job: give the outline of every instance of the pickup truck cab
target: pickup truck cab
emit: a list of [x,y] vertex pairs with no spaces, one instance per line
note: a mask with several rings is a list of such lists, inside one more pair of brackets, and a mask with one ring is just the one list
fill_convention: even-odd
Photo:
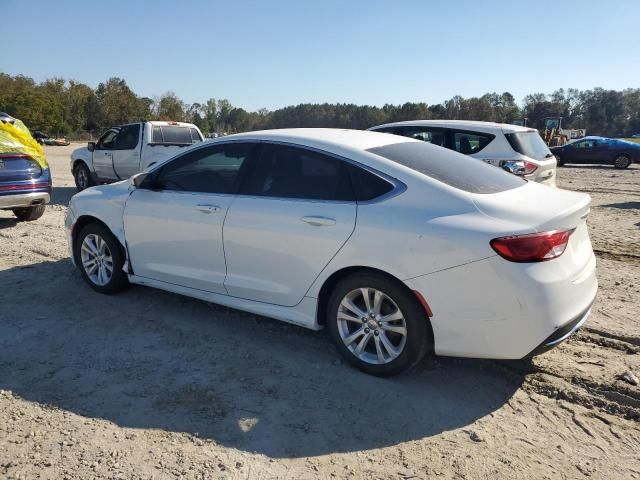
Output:
[[112,127],[105,132],[97,142],[89,142],[87,146],[73,151],[71,155],[71,170],[78,190],[82,190],[98,183],[108,183],[126,179],[152,165],[164,162],[186,147],[203,140],[203,135],[195,125],[189,123],[165,121],[147,121]]

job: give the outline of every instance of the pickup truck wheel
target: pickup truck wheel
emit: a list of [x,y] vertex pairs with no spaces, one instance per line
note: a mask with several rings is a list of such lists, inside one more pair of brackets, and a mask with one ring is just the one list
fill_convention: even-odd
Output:
[[94,185],[94,183],[90,172],[86,164],[82,163],[78,163],[74,170],[74,177],[76,186],[79,192],[89,187]]
[[42,204],[29,207],[20,208],[16,208],[12,209],[13,213],[19,220],[26,221],[31,221],[39,219],[44,214],[46,205]]

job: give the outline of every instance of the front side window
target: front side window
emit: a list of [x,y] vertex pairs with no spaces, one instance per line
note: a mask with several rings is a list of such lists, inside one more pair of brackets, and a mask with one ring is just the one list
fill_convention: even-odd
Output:
[[453,134],[453,149],[463,154],[469,155],[477,153],[486,147],[495,137],[494,135],[474,132],[460,131],[455,131]]
[[135,149],[138,143],[139,138],[140,134],[140,124],[136,124],[132,125],[122,126],[114,141],[114,149],[121,150],[131,150]]
[[229,194],[236,193],[242,167],[254,148],[256,144],[242,143],[230,143],[232,144],[217,145],[187,153],[170,162],[161,168],[151,181],[150,185],[155,189],[190,192]]
[[283,198],[290,198],[318,200],[353,201],[354,195],[351,186],[347,164],[339,159],[306,149],[290,146],[271,144],[264,144],[262,153],[247,178],[242,189],[243,194],[250,195]]
[[369,149],[368,152],[381,156],[416,171],[450,186],[472,193],[496,193],[519,187],[527,182],[521,178],[476,159],[469,158],[446,151],[435,153],[434,149],[421,142],[402,142]]
[[117,129],[111,129],[104,134],[96,144],[96,148],[102,150],[113,149],[115,145],[115,141],[118,131]]

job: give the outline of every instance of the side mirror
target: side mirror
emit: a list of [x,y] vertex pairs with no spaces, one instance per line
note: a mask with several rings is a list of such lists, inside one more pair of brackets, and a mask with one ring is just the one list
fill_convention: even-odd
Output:
[[136,174],[129,178],[129,184],[134,187],[136,188],[140,188],[142,184],[149,174],[147,172],[144,172]]
[[94,142],[88,142],[88,143],[87,147],[90,152],[93,152],[95,149],[96,143]]

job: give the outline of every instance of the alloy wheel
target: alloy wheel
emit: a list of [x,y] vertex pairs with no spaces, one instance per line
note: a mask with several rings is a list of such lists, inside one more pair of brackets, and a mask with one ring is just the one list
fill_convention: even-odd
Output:
[[87,188],[88,184],[88,179],[87,174],[84,168],[80,167],[79,167],[76,172],[76,177],[78,185],[81,189],[83,189]]
[[95,285],[102,286],[106,285],[111,280],[113,273],[113,258],[108,245],[102,237],[96,234],[89,234],[84,238],[81,248],[81,258],[82,266],[87,276]]
[[407,337],[407,326],[405,318],[397,303],[383,292],[374,288],[360,288],[351,291],[343,298],[338,307],[337,318],[338,331],[343,343],[352,354],[362,361],[371,364],[386,364],[397,358],[402,352],[405,346]]

